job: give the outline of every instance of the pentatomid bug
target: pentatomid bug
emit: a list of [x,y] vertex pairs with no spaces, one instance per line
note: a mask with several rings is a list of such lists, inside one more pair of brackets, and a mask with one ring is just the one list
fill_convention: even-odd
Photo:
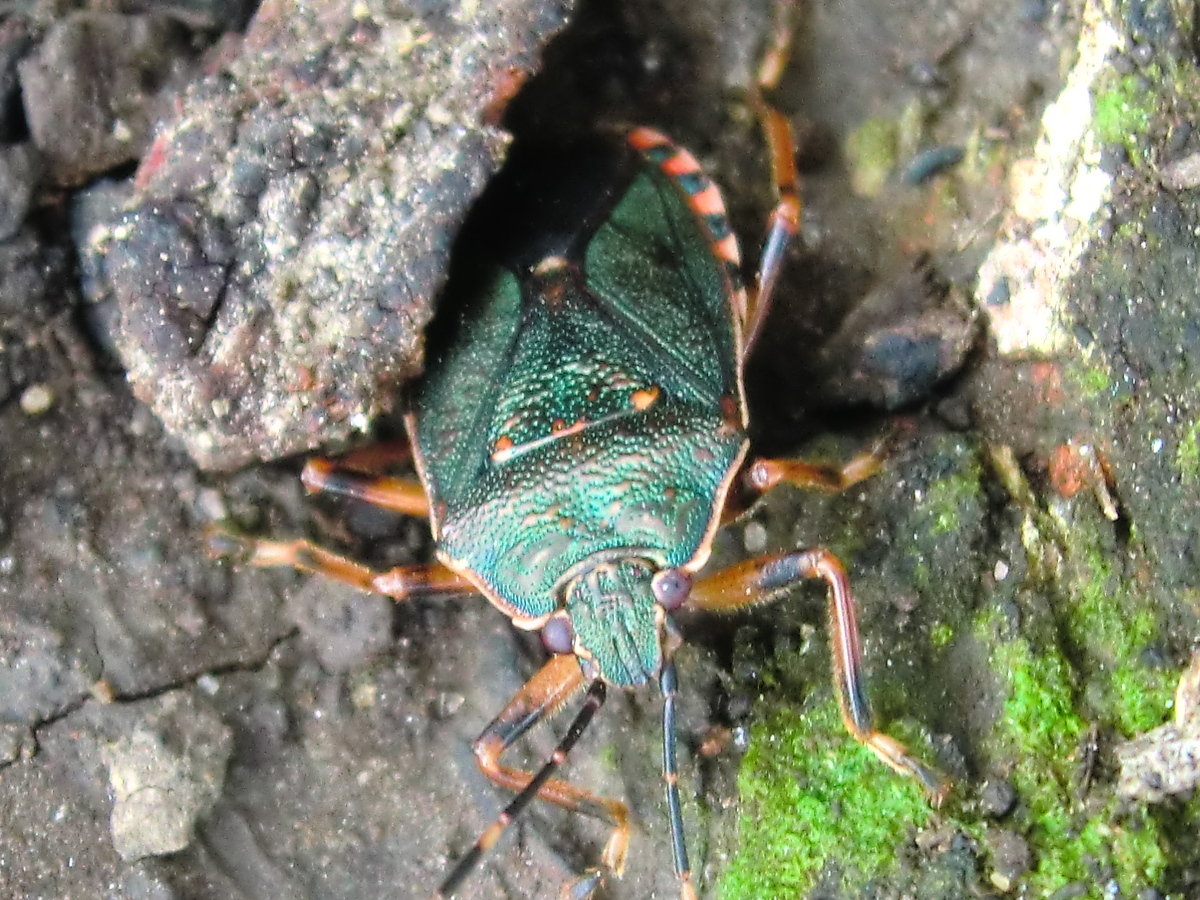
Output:
[[[741,285],[739,253],[720,192],[689,153],[652,129],[636,128],[619,140],[599,136],[564,148],[519,147],[488,194],[484,254],[473,260],[470,277],[449,283],[445,304],[452,312],[430,338],[428,371],[410,398],[407,445],[367,448],[335,462],[312,460],[303,475],[305,485],[430,519],[439,561],[378,573],[305,541],[262,541],[214,531],[214,547],[256,566],[291,565],[404,600],[434,593],[481,593],[522,629],[539,630],[552,657],[478,737],[473,748],[484,774],[517,795],[443,882],[437,896],[454,894],[477,860],[534,797],[606,821],[612,829],[598,865],[563,888],[566,898],[589,897],[607,875],[622,873],[631,832],[627,807],[553,776],[612,688],[636,688],[656,680],[663,695],[663,767],[675,865],[683,900],[694,897],[678,794],[674,725],[677,679],[673,656],[681,642],[671,614],[685,605],[727,612],[770,599],[804,578],[821,578],[828,584],[834,681],[849,731],[896,771],[916,779],[937,803],[946,789],[941,779],[893,739],[876,730],[863,681],[853,599],[842,565],[825,549],[809,549],[763,557],[700,578],[716,529],[736,512],[743,495],[762,493],[780,482],[837,491],[875,472],[881,453],[867,453],[839,469],[771,459],[750,459],[743,368],[765,315],[787,243],[797,229],[800,209],[791,133],[786,119],[760,98],[779,80],[788,44],[782,29],[760,71],[755,102],[769,144],[777,201],[755,283],[748,291]],[[501,764],[505,749],[582,690],[585,700],[550,760],[534,774]],[[412,455],[421,482],[377,474]]]

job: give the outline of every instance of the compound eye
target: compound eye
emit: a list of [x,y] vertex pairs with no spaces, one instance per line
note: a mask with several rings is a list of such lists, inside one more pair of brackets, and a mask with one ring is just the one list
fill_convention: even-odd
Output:
[[574,634],[569,617],[564,612],[550,617],[543,626],[540,632],[543,645],[548,652],[557,655],[565,655],[573,652]]
[[678,609],[687,600],[692,584],[692,579],[688,573],[680,569],[667,569],[657,573],[652,580],[652,590],[657,601],[665,610],[672,611]]

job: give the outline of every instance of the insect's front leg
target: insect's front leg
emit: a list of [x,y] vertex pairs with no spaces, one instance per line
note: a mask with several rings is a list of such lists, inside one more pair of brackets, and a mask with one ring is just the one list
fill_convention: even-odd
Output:
[[778,201],[771,214],[754,287],[749,293],[743,338],[743,352],[747,355],[755,342],[768,312],[773,291],[784,260],[784,252],[789,242],[799,229],[801,203],[795,158],[796,150],[791,126],[787,118],[765,98],[765,93],[774,89],[785,71],[790,52],[793,29],[793,0],[776,0],[775,19],[769,44],[761,62],[752,98],[752,104],[759,119],[769,153],[772,182]]
[[904,430],[901,426],[894,426],[869,448],[840,465],[807,462],[802,460],[756,458],[746,465],[741,476],[744,486],[757,494],[764,494],[782,482],[801,488],[819,490],[826,493],[837,493],[847,489],[879,472],[890,451]]
[[602,855],[602,868],[592,869],[564,886],[560,896],[566,900],[586,900],[609,872],[619,877],[623,870],[631,832],[628,809],[623,803],[598,796],[565,781],[550,777],[559,767],[605,697],[605,685],[600,681],[591,683],[584,706],[546,764],[536,773],[503,766],[500,759],[505,750],[535,725],[552,715],[584,685],[584,676],[577,659],[571,654],[553,656],[524,686],[472,745],[480,768],[494,783],[518,793],[445,879],[436,897],[450,897],[482,856],[535,796],[568,810],[606,821],[613,829]]
[[[369,592],[379,593],[401,601],[420,597],[475,593],[477,589],[467,580],[440,563],[397,567],[384,572],[378,572],[358,562],[303,539],[284,541],[257,539],[243,535],[221,524],[208,528],[207,541],[211,556],[232,558],[237,563],[259,567],[282,566],[324,576]],[[411,445],[405,439],[371,445],[349,452],[336,460],[317,458],[306,463],[301,478],[309,492],[324,492],[352,498],[407,515],[429,517],[429,504],[424,489],[418,481],[383,474],[410,463],[412,456]]]
[[828,550],[816,548],[753,559],[700,580],[692,588],[690,599],[695,606],[709,611],[731,611],[771,600],[803,579],[818,578],[827,583],[834,684],[844,723],[853,737],[871,750],[892,769],[917,781],[924,788],[935,807],[944,800],[950,786],[941,775],[924,764],[895,739],[877,730],[866,690],[854,601],[847,576],[841,564]]

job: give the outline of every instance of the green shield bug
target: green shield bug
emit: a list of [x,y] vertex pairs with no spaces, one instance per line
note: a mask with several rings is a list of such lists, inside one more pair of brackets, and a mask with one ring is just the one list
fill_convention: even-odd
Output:
[[[305,541],[264,541],[214,531],[214,546],[254,565],[291,565],[404,600],[434,593],[481,593],[523,630],[539,630],[551,656],[473,744],[482,772],[517,795],[443,882],[437,896],[452,895],[481,856],[534,797],[601,820],[612,827],[599,864],[563,888],[565,898],[588,898],[608,875],[621,875],[631,834],[628,808],[554,776],[611,687],[632,689],[656,680],[663,695],[663,769],[675,867],[683,900],[695,897],[680,813],[674,727],[677,679],[673,656],[681,642],[671,616],[683,606],[726,612],[761,602],[806,578],[822,578],[828,586],[835,683],[846,727],[890,767],[917,780],[937,803],[947,789],[939,776],[875,726],[864,684],[853,600],[843,568],[827,550],[809,549],[763,557],[701,577],[715,532],[744,498],[783,482],[838,491],[876,471],[881,453],[867,453],[841,468],[750,457],[742,370],[765,315],[787,243],[797,229],[800,210],[791,133],[785,118],[760,99],[781,73],[787,45],[782,28],[760,71],[756,105],[769,146],[777,198],[754,286],[742,287],[739,252],[718,189],[689,153],[646,127],[557,148],[518,147],[477,211],[486,252],[473,259],[469,277],[450,280],[444,303],[448,311],[430,337],[427,372],[411,396],[405,446],[370,447],[335,462],[314,459],[304,470],[304,484],[431,520],[438,562],[378,572]],[[582,690],[586,699],[551,758],[535,773],[502,765],[503,751]],[[377,474],[412,453],[420,482]]]

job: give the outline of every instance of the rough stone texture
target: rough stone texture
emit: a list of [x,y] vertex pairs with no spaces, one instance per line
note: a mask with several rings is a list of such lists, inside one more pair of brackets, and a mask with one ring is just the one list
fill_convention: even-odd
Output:
[[178,76],[181,57],[176,41],[183,37],[167,18],[155,16],[128,16],[102,11],[78,11],[55,23],[34,53],[24,59],[19,66],[25,112],[33,142],[45,156],[49,178],[61,185],[78,186],[89,177],[140,157],[149,143],[157,116],[164,111],[170,83]]
[[46,750],[65,761],[98,808],[108,807],[112,845],[122,859],[129,861],[181,851],[190,844],[196,821],[211,809],[222,790],[233,738],[210,703],[194,689],[169,691],[151,699],[117,704],[90,701],[40,733]]
[[499,163],[509,138],[488,120],[518,75],[536,69],[541,44],[563,25],[569,3],[510,0],[500,3],[414,6],[270,0],[260,9],[235,54],[214,64],[214,73],[185,96],[180,114],[162,130],[139,171],[132,209],[111,229],[108,274],[122,310],[118,346],[135,390],[203,467],[224,469],[299,452],[347,438],[392,401],[390,391],[421,369],[421,334],[444,273],[453,236],[469,205]]
[[41,161],[33,147],[27,144],[20,144],[0,148],[0,241],[5,241],[14,236],[24,222],[30,208],[37,185]]
[[28,23],[21,16],[11,16],[0,23],[0,139],[7,142],[19,140],[24,126],[18,89],[19,82],[18,63],[28,50],[33,40]]

